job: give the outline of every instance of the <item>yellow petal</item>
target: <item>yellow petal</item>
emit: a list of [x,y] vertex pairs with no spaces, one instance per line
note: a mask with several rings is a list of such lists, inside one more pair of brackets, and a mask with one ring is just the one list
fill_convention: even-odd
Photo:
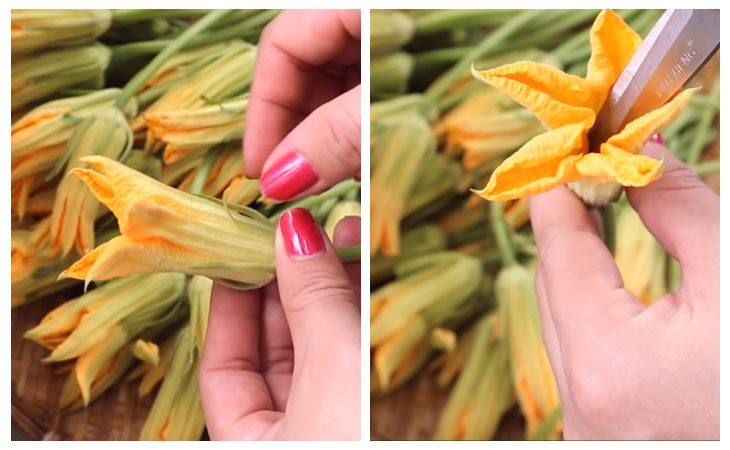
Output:
[[586,129],[593,125],[599,100],[590,88],[590,84],[582,78],[567,74],[549,65],[526,60],[484,71],[478,71],[472,68],[472,74],[478,79],[499,89],[533,112],[548,129],[555,129],[568,124],[582,123]]
[[653,134],[668,124],[674,121],[686,105],[692,96],[699,88],[692,88],[684,91],[677,95],[670,101],[661,107],[645,114],[628,123],[621,132],[609,138],[607,142],[601,145],[601,153],[610,154],[614,149],[618,149],[631,153],[635,153],[641,149],[647,139]]
[[590,153],[585,155],[576,163],[575,167],[579,174],[586,177],[614,180],[624,186],[644,186],[659,178],[663,171],[664,166],[663,162],[643,155],[635,155],[615,148],[610,154],[596,153]]
[[600,100],[599,109],[618,77],[640,45],[642,40],[638,34],[626,24],[620,16],[611,10],[603,10],[594,22],[590,31],[591,57],[588,63],[586,79],[590,84]]
[[586,145],[586,139],[582,124],[566,126],[540,135],[532,139],[519,150],[504,161],[493,173],[488,184],[483,190],[475,193],[491,201],[501,201],[519,198],[547,191],[560,184],[571,181],[577,177],[574,166],[581,156],[583,149]]

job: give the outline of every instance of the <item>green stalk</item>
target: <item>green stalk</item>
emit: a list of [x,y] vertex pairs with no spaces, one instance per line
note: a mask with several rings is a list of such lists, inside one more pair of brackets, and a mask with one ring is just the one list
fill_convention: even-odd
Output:
[[432,84],[426,92],[424,99],[424,107],[427,109],[434,105],[448,90],[455,81],[467,71],[472,63],[500,46],[511,36],[521,29],[528,23],[545,12],[538,10],[527,10],[502,25],[491,33],[478,45],[465,55],[441,77]]
[[187,44],[191,39],[229,14],[231,10],[215,10],[207,14],[194,24],[168,45],[142,70],[135,75],[126,85],[117,99],[115,106],[120,109],[123,110],[127,103],[153,74],[172,56]]
[[358,243],[358,245],[337,248],[336,252],[340,260],[344,263],[352,262],[356,262],[361,260],[361,247]]
[[[697,164],[702,156],[702,152],[705,147],[706,140],[705,138],[707,133],[711,130],[716,111],[713,109],[705,109],[701,114],[699,121],[695,129],[693,139],[687,151],[687,161],[689,165],[693,166]],[[719,101],[720,93],[720,82],[719,77],[715,80],[709,96],[711,99]]]
[[533,434],[528,437],[528,440],[546,440],[548,435],[552,432],[556,425],[558,421],[562,419],[563,416],[561,408],[557,406],[554,411],[550,413],[546,419],[542,422],[538,428]]
[[490,219],[495,239],[502,263],[504,267],[516,265],[517,261],[514,251],[510,242],[508,227],[504,218],[503,205],[501,202],[490,202]]
[[614,209],[612,204],[610,203],[599,208],[599,212],[601,217],[603,231],[604,237],[604,241],[611,254],[615,254],[616,244],[616,222]]
[[179,18],[203,16],[211,10],[203,9],[125,9],[120,10],[112,10],[113,24],[124,24],[141,21],[157,19]]
[[223,150],[224,146],[216,146],[207,152],[201,161],[194,178],[190,185],[189,192],[198,195],[202,194],[208,177],[213,167]]
[[483,26],[497,25],[516,15],[521,10],[473,10],[455,9],[453,10],[441,10],[425,14],[415,19],[415,31],[416,35],[429,34],[444,31],[448,31],[458,27]]
[[332,198],[338,198],[352,191],[360,188],[360,183],[354,180],[347,180],[336,185],[324,193],[318,195],[305,198],[297,201],[284,204],[281,209],[269,216],[272,221],[276,221],[286,210],[297,207],[308,209],[312,208]]
[[693,167],[694,171],[698,177],[701,177],[707,175],[713,174],[720,171],[720,160],[709,161],[700,163],[694,166]]

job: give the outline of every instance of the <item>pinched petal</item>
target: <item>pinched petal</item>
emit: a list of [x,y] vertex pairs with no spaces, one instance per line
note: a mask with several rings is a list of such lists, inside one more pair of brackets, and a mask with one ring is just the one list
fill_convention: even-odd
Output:
[[674,121],[681,112],[692,96],[699,88],[692,88],[684,91],[675,96],[673,99],[661,107],[645,114],[626,124],[621,132],[609,138],[607,142],[601,145],[601,153],[608,154],[612,153],[612,149],[619,149],[631,153],[636,153],[642,148],[645,142],[649,137],[668,124]]
[[598,153],[590,153],[585,155],[576,163],[575,167],[580,176],[610,180],[614,180],[624,186],[630,186],[634,187],[645,186],[659,178],[663,171],[664,166],[663,162],[643,155],[635,155],[614,147],[610,154]]
[[526,60],[484,71],[478,71],[472,68],[472,74],[478,79],[493,86],[509,95],[515,100],[533,112],[548,129],[555,129],[568,124],[582,123],[586,130],[594,124],[599,99],[591,89],[589,83],[583,78],[565,73],[549,65]]
[[597,106],[601,107],[613,85],[640,45],[642,41],[640,36],[624,22],[620,16],[611,10],[604,10],[598,16],[594,22],[590,31],[591,57],[588,62],[586,79],[590,84],[600,100]]
[[583,126],[579,124],[573,124],[539,135],[528,142],[519,150],[504,161],[493,173],[488,184],[483,190],[475,193],[491,201],[501,201],[519,198],[547,191],[560,184],[571,181],[577,177],[575,166],[587,144]]

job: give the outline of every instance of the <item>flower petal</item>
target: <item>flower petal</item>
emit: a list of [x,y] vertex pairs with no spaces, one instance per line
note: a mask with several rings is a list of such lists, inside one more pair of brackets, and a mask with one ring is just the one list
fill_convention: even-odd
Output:
[[576,163],[575,168],[580,175],[591,178],[598,178],[618,181],[621,185],[635,187],[647,185],[661,176],[664,166],[663,162],[643,155],[637,155],[615,148],[610,154],[596,153],[590,153],[585,155]]
[[605,100],[610,90],[627,64],[642,42],[641,37],[623,21],[621,17],[611,10],[604,10],[598,16],[594,22],[590,31],[591,57],[588,63],[586,80],[591,84],[593,90],[599,97],[600,101],[599,108]]
[[613,149],[619,149],[631,153],[635,153],[641,149],[647,139],[657,131],[676,119],[692,96],[699,88],[692,88],[684,91],[675,96],[673,99],[661,107],[645,114],[635,119],[627,124],[620,133],[609,138],[607,142],[601,145],[601,153],[607,154],[611,153]]
[[547,191],[559,184],[571,181],[577,177],[574,167],[575,163],[581,158],[581,154],[588,142],[581,124],[573,124],[540,135],[530,140],[519,150],[504,161],[493,173],[487,186],[481,191],[475,193],[491,201],[501,201],[519,198]]
[[594,124],[599,99],[590,88],[590,84],[582,78],[567,74],[549,65],[525,60],[484,71],[478,71],[472,67],[472,74],[478,79],[493,86],[509,95],[515,100],[533,112],[548,129],[555,129],[568,124],[582,123],[586,129]]

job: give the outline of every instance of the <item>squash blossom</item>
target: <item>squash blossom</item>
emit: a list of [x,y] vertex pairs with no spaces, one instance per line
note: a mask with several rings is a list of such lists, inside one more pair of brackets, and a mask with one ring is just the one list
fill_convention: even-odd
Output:
[[[473,75],[478,79],[504,92],[533,112],[549,131],[533,138],[507,159],[493,172],[487,186],[477,194],[488,200],[499,201],[523,197],[547,191],[560,184],[567,183],[570,188],[589,205],[600,206],[614,201],[620,193],[622,186],[643,187],[662,176],[663,162],[637,153],[650,136],[676,118],[696,89],[689,89],[677,95],[663,106],[633,120],[605,142],[590,144],[588,136],[597,116],[613,85],[640,45],[642,39],[612,10],[603,10],[596,19],[590,31],[591,56],[585,78],[567,74],[549,65],[526,60],[483,71],[472,68]],[[600,151],[590,150],[600,145]]]
[[172,110],[154,113],[142,113],[148,128],[148,138],[164,145],[163,161],[167,164],[171,164],[193,153],[202,152],[216,145],[241,140],[243,132],[245,115],[248,104],[248,95],[241,98],[228,100],[218,104],[195,108]]
[[110,27],[112,20],[112,11],[107,9],[87,10],[32,10],[16,9],[11,11],[11,55],[33,52],[48,47],[68,46],[82,44],[92,41],[103,33]]
[[110,88],[79,96],[50,101],[35,108],[20,118],[11,128],[11,179],[13,195],[12,204],[18,213],[25,208],[29,195],[42,186],[47,175],[58,161],[74,131],[83,119],[100,111],[112,106],[121,90]]
[[665,295],[669,290],[667,286],[666,256],[664,251],[654,236],[648,231],[635,210],[629,206],[624,206],[617,215],[616,224],[616,243],[615,260],[623,279],[624,287],[637,296],[643,303],[648,304]]
[[493,312],[483,317],[472,329],[468,345],[464,352],[461,373],[440,416],[435,438],[439,440],[487,440],[493,437],[502,415],[514,404],[508,362],[503,347],[499,342],[496,330],[497,313]]
[[81,159],[93,169],[75,168],[71,173],[86,184],[96,198],[109,208],[117,218],[121,234],[88,253],[61,274],[60,278],[85,279],[87,283],[92,280],[104,280],[136,273],[165,272],[181,272],[193,275],[200,274],[239,288],[255,288],[269,283],[274,275],[273,243],[274,239],[274,228],[270,221],[254,210],[248,208],[230,209],[215,199],[188,194],[159,182],[111,159],[99,156],[90,156]]
[[55,94],[63,89],[72,87],[97,89],[103,86],[104,73],[110,60],[111,52],[108,48],[100,44],[96,43],[84,46],[52,50],[47,51],[40,54],[15,58],[11,68],[11,109],[15,111],[22,107]]
[[[64,177],[58,185],[56,198],[51,217],[51,236],[53,249],[61,251],[66,256],[74,245],[79,256],[89,252],[94,246],[94,223],[99,213],[99,203],[79,179],[67,176],[76,168],[81,165],[82,158],[89,155],[101,155],[116,159],[123,158],[131,149],[133,142],[133,136],[124,112],[115,107],[111,106],[86,118],[80,122],[68,142],[64,154],[58,162],[57,168],[65,167]],[[135,108],[131,111],[133,116]]]
[[188,289],[188,295],[190,310],[190,320],[178,333],[167,366],[161,386],[140,434],[140,440],[199,440],[205,428],[205,423],[198,385],[199,366],[207,331],[212,285],[212,280],[196,275],[190,282]]

